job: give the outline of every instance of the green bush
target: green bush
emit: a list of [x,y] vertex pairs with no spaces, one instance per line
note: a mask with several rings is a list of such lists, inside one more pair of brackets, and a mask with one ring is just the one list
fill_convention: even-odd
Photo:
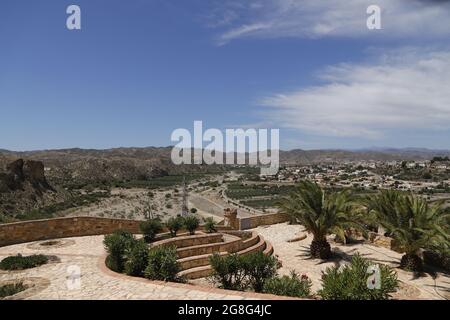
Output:
[[210,257],[210,263],[213,269],[213,273],[210,279],[220,287],[225,289],[240,290],[244,290],[247,288],[251,288],[257,292],[261,292],[266,280],[272,278],[276,273],[276,259],[273,257],[265,255],[261,252],[257,252],[241,256],[237,254],[233,254],[225,256],[221,256],[217,253]]
[[204,223],[204,228],[207,233],[212,233],[217,232],[216,224],[213,218],[211,217],[209,217],[204,219],[205,225]]
[[184,219],[180,216],[176,216],[178,217],[171,217],[166,223],[166,225],[169,230],[172,237],[175,237],[177,232],[182,228],[184,223]]
[[327,268],[325,272],[322,276],[322,288],[318,293],[323,299],[330,300],[386,300],[390,298],[390,293],[395,292],[398,287],[397,273],[392,269],[385,265],[378,265],[380,273],[380,288],[369,288],[368,279],[374,275],[368,272],[370,266],[374,265],[372,262],[363,258],[358,254],[352,257],[351,263],[341,268],[337,267]]
[[196,216],[192,215],[189,215],[184,218],[184,225],[185,227],[189,232],[192,236],[194,234],[200,223],[200,221]]
[[112,234],[105,236],[103,242],[108,255],[106,259],[106,265],[112,270],[118,272],[123,272],[126,259],[126,254],[127,250],[131,247],[131,243],[135,241],[134,237],[131,233],[124,231],[117,231]]
[[18,293],[27,289],[27,285],[26,287],[22,282],[17,282],[19,283],[14,283],[0,286],[0,299],[6,297],[14,295]]
[[3,259],[0,263],[0,269],[5,270],[20,270],[32,268],[48,263],[48,257],[44,255],[36,255],[24,256],[20,255],[14,256],[10,256]]
[[140,229],[144,236],[144,241],[149,242],[153,241],[157,234],[163,230],[163,225],[160,219],[156,218],[154,219],[150,219],[141,223],[140,225]]
[[224,257],[217,253],[214,253],[210,258],[210,264],[213,269],[213,273],[210,277],[210,280],[221,288],[225,289],[238,290],[244,290],[246,285],[245,280],[245,269],[244,271],[242,260],[238,254],[233,254],[225,256]]
[[184,280],[177,276],[180,268],[176,259],[176,247],[173,246],[169,247],[156,247],[149,250],[148,257],[148,263],[146,268],[144,274],[146,278],[154,280],[173,281],[182,282],[180,281]]
[[263,292],[277,295],[286,296],[305,298],[311,296],[311,291],[312,281],[305,275],[300,276],[293,271],[290,276],[274,277],[266,281],[264,285]]
[[244,270],[247,280],[248,285],[256,292],[262,292],[265,281],[275,276],[277,272],[277,261],[275,257],[269,256],[261,252],[256,252],[241,256],[240,256]]
[[146,242],[142,240],[135,240],[130,243],[130,247],[126,251],[126,261],[124,266],[124,270],[126,274],[134,276],[143,276],[148,263],[149,248]]

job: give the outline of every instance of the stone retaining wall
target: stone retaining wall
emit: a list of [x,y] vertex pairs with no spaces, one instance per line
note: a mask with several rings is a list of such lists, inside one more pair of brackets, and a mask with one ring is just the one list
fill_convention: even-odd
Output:
[[108,234],[120,229],[134,233],[140,233],[139,225],[141,221],[133,220],[92,217],[66,217],[60,218],[37,220],[0,224],[0,246],[10,245],[20,243],[58,238],[95,235]]
[[178,248],[181,248],[202,245],[212,243],[223,242],[223,235],[220,233],[212,233],[210,234],[199,234],[193,235],[179,236],[155,242],[151,245],[154,247],[161,246],[167,247],[165,246],[174,246]]
[[[80,216],[82,217],[67,217],[37,220],[0,224],[0,247],[3,246],[34,241],[68,237],[85,236],[109,234],[117,230],[121,230],[128,231],[134,234],[141,234],[140,227],[141,220],[135,220]],[[215,227],[219,232],[230,230],[230,227],[222,226]],[[204,230],[204,226],[200,226],[197,230]],[[163,227],[163,232],[168,232],[167,228]],[[183,228],[180,233],[185,231]]]
[[242,230],[250,229],[255,228],[262,225],[269,225],[286,222],[290,220],[288,215],[286,214],[280,213],[277,213],[273,214],[266,214],[249,217],[241,218],[239,218],[239,229]]

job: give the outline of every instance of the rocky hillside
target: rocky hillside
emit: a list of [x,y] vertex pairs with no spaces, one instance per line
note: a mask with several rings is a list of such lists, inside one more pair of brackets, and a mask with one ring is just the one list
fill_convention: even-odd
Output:
[[[79,149],[48,150],[24,152],[14,152],[0,149],[0,214],[11,216],[19,213],[57,204],[63,207],[70,207],[72,203],[82,202],[88,200],[93,202],[98,195],[85,194],[86,186],[110,185],[117,182],[130,181],[151,181],[167,176],[187,173],[224,172],[224,166],[195,165],[174,165],[170,159],[171,147],[158,148],[154,147],[146,148],[119,148],[103,150]],[[421,149],[396,149],[386,150],[363,150],[357,151],[335,150],[302,150],[280,151],[280,160],[282,164],[310,164],[328,162],[336,162],[362,160],[378,160],[382,161],[399,160],[419,160],[430,159],[436,156],[449,156],[450,152]],[[51,209],[55,212],[60,207]]]
[[47,181],[44,171],[44,165],[41,161],[17,159],[6,164],[4,171],[0,171],[0,213],[10,216],[12,213],[24,210],[28,210],[56,201],[64,195],[64,193],[58,193]]

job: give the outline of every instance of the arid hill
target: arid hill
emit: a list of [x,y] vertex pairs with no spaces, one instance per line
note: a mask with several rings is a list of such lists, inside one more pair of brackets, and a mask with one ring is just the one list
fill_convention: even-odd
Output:
[[[87,196],[83,190],[84,186],[89,186],[101,184],[107,186],[117,182],[130,181],[149,181],[170,175],[189,173],[223,172],[225,166],[195,165],[174,165],[170,158],[172,147],[150,147],[146,148],[117,148],[104,150],[82,149],[43,150],[39,151],[19,152],[0,150],[0,215],[13,216],[21,212],[28,212],[33,209],[39,209],[56,203],[67,202],[85,201]],[[436,156],[450,156],[450,151],[419,149],[390,149],[353,151],[341,150],[311,150],[307,151],[298,149],[289,151],[280,151],[280,164],[310,164],[365,160],[385,161],[398,160],[421,160],[430,159]]]

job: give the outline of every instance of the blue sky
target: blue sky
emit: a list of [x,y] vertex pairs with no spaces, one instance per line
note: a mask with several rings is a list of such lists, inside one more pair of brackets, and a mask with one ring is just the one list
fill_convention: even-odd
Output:
[[[2,0],[0,4],[0,149],[26,150],[75,147],[102,148],[125,146],[171,146],[170,135],[175,128],[192,128],[194,120],[202,120],[206,128],[255,127],[280,129],[280,144],[283,149],[360,148],[372,146],[450,148],[450,24],[448,20],[450,5],[448,1],[380,0],[383,30],[367,30],[365,9],[375,1],[349,0],[345,6],[338,0],[251,0],[247,1],[165,0],[70,0],[44,0],[40,1]],[[82,30],[67,30],[66,25],[66,9],[71,3],[81,7]]]

